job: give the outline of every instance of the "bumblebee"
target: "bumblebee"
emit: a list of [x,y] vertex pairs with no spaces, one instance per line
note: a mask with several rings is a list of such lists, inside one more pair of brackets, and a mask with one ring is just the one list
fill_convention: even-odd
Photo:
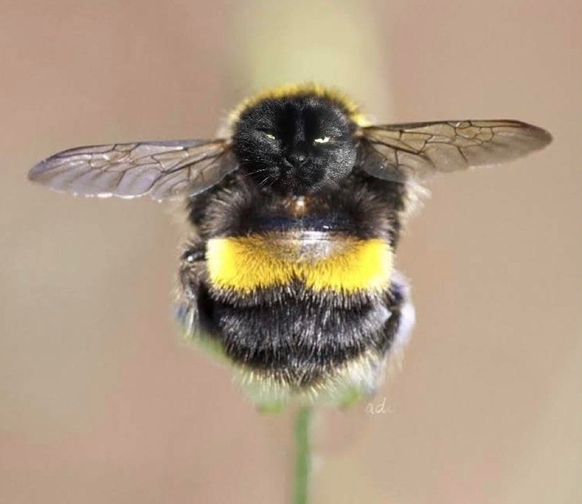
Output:
[[55,154],[32,168],[28,178],[51,188],[85,196],[132,198],[149,194],[155,200],[182,198],[192,228],[180,258],[177,314],[187,336],[218,353],[231,364],[244,388],[259,405],[268,408],[291,401],[346,403],[376,391],[388,362],[398,355],[414,325],[414,311],[406,281],[394,268],[394,256],[405,220],[417,200],[422,181],[429,175],[510,161],[550,144],[551,134],[540,128],[514,120],[463,120],[383,125],[369,124],[357,105],[339,91],[315,84],[284,86],[243,101],[230,115],[224,139],[128,143],[75,148]]

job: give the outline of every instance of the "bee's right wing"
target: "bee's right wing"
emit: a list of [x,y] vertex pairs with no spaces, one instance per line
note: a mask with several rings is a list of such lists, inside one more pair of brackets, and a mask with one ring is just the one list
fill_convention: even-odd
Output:
[[238,163],[230,148],[230,143],[225,138],[216,140],[194,140],[117,144],[83,147],[76,148],[60,152],[35,165],[28,174],[30,180],[56,190],[86,196],[134,198],[146,194],[159,201],[182,195],[192,195],[197,194],[216,184],[228,174],[238,168]]

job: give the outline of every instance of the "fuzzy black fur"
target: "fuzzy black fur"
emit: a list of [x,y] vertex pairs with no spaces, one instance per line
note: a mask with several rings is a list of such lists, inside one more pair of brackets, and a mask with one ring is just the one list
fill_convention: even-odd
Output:
[[405,208],[406,185],[374,178],[355,167],[350,175],[340,182],[335,189],[322,191],[308,198],[308,215],[299,219],[293,219],[290,210],[292,198],[284,198],[266,188],[258,188],[255,182],[239,172],[227,176],[221,184],[190,200],[188,204],[191,223],[196,226],[202,239],[207,240],[214,237],[245,236],[270,223],[280,228],[286,226],[310,226],[314,229],[327,225],[330,231],[341,231],[362,239],[385,238],[394,248],[397,244],[401,227],[400,215]]

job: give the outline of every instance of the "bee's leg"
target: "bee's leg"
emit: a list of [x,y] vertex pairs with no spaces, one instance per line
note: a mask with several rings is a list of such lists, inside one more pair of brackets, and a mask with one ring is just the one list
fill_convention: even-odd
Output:
[[206,286],[205,247],[203,243],[195,241],[189,244],[182,255],[180,264],[177,306],[176,315],[184,330],[185,335],[188,339],[213,333],[214,328],[212,313],[213,305]]
[[407,280],[400,273],[394,272],[392,282],[386,296],[386,307],[391,314],[383,329],[379,343],[379,348],[384,354],[393,353],[401,353],[409,340],[413,328],[415,323],[415,311],[410,296],[410,288]]

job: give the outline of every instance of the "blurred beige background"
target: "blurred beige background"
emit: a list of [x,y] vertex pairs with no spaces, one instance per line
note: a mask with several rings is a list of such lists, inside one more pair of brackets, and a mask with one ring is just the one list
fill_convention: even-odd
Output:
[[400,250],[399,263],[412,282],[419,321],[402,372],[377,396],[378,405],[386,398],[386,413],[367,417],[362,410],[328,420],[339,432],[321,447],[315,489],[315,503],[573,503],[581,501],[582,447],[581,327],[582,7],[579,1],[461,1],[321,2],[71,1],[0,1],[0,137],[3,176],[0,219],[0,504],[104,503],[285,503],[290,482],[286,419],[263,419],[231,384],[228,372],[180,342],[170,306],[181,229],[166,207],[149,201],[81,200],[27,184],[26,172],[35,162],[58,150],[84,144],[213,136],[220,118],[245,95],[264,86],[292,80],[315,79],[344,88],[381,122],[473,118],[516,118],[548,128],[556,138],[550,149],[507,167],[439,178],[429,185],[433,195],[422,214],[411,223]]

